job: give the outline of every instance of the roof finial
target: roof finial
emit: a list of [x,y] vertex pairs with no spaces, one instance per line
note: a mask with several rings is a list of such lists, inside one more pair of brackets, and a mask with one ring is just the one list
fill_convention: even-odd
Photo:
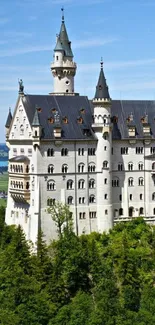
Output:
[[64,8],[63,7],[61,8],[62,14],[62,21],[64,24]]
[[11,113],[11,107],[9,107],[9,113]]
[[101,56],[101,63],[100,61],[101,67],[102,70],[103,68],[103,58]]

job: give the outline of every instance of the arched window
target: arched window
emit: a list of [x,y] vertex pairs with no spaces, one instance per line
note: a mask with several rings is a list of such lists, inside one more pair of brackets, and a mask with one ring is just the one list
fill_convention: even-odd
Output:
[[47,184],[47,190],[53,191],[57,189],[56,188],[55,181],[53,180],[49,180]]
[[51,174],[54,172],[54,166],[52,164],[48,166],[48,173]]
[[138,163],[138,168],[139,170],[143,170],[143,163],[141,162]]
[[152,170],[154,170],[155,168],[155,162],[153,162],[152,165]]
[[103,168],[108,168],[108,161],[104,161],[103,164]]
[[89,182],[89,186],[90,190],[91,188],[95,188],[95,180],[94,179],[90,179]]
[[112,187],[119,187],[119,178],[115,177],[112,181]]
[[128,186],[130,187],[134,185],[134,181],[132,177],[131,176],[128,180]]
[[91,172],[89,173],[94,172],[95,172],[96,167],[94,163],[90,163],[88,166],[88,172]]
[[73,189],[73,183],[74,185],[73,180],[68,180],[67,183],[67,190]]
[[95,203],[96,202],[95,197],[94,195],[90,195],[89,199],[89,203]]
[[140,186],[144,186],[144,180],[141,176],[138,180],[139,187]]
[[55,199],[49,198],[47,201],[47,206],[51,206],[55,204]]
[[81,178],[78,182],[78,188],[80,189],[84,189],[85,187],[85,181],[82,179]]
[[119,216],[122,216],[123,214],[123,208],[120,208],[119,211]]
[[155,201],[155,191],[152,195],[152,200]]
[[54,152],[53,148],[48,148],[47,153],[48,158],[49,157],[54,156]]
[[73,197],[71,196],[70,195],[67,199],[67,203],[68,205],[72,205],[73,203]]
[[143,194],[140,194],[140,200],[143,200]]
[[84,171],[84,164],[82,163],[81,162],[78,166],[78,171],[79,173],[83,173]]
[[61,152],[61,156],[67,156],[68,154],[68,149],[66,148],[62,148]]
[[133,170],[133,163],[131,161],[128,165],[128,170],[131,171]]
[[67,173],[68,171],[68,165],[64,164],[62,166],[62,173]]
[[139,212],[140,215],[144,215],[144,208],[142,207],[140,207]]
[[34,165],[31,165],[31,170],[33,174],[34,171]]
[[124,164],[120,163],[118,165],[118,171],[122,171],[123,169],[123,165]]
[[24,133],[24,126],[22,124],[20,127],[20,135],[23,135]]
[[129,217],[132,217],[133,216],[134,208],[133,207],[129,207]]

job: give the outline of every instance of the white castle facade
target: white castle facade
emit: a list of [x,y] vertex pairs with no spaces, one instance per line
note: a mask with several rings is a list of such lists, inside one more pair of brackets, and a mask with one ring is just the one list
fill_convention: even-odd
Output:
[[54,52],[54,61],[51,65],[51,69],[54,79],[54,92],[47,95],[30,95],[24,94],[24,87],[20,80],[19,94],[13,116],[9,113],[6,124],[6,142],[9,149],[9,175],[8,198],[6,212],[6,224],[20,224],[23,228],[27,239],[36,242],[38,231],[41,227],[47,241],[56,236],[56,227],[48,211],[48,207],[58,200],[68,204],[73,215],[74,229],[77,234],[108,231],[117,222],[129,220],[142,215],[147,222],[155,224],[155,101],[127,101],[111,100],[103,69],[103,65],[101,61],[101,69],[94,99],[90,101],[86,96],[81,96],[74,92],[74,77],[76,73],[76,65],[73,61],[73,55],[63,16],[61,26]]

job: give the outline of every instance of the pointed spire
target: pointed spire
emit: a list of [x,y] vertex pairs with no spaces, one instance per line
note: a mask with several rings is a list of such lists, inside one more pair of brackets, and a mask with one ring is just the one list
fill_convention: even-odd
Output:
[[108,88],[104,74],[103,67],[103,60],[101,57],[101,63],[100,61],[101,67],[100,74],[99,76],[98,83],[96,87],[96,91],[95,96],[96,99],[106,99],[110,100],[110,97]]
[[38,114],[38,110],[36,107],[36,109],[33,120],[32,125],[33,126],[38,127],[36,126],[41,126],[40,121],[39,112]]
[[69,40],[65,24],[64,17],[64,10],[62,7],[61,11],[62,9],[62,21],[59,35],[59,39],[62,47],[65,53],[65,56],[72,57],[73,57],[73,55],[71,47],[71,42]]
[[7,128],[9,128],[11,124],[12,119],[11,108],[9,108],[9,111],[8,115],[5,126]]

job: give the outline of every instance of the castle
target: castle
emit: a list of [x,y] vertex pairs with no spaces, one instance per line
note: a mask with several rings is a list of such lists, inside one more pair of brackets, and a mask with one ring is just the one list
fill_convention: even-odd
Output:
[[111,100],[103,69],[103,61],[101,65],[99,77],[94,98],[90,100],[85,96],[81,96],[74,91],[74,79],[76,72],[76,64],[73,60],[73,55],[64,20],[63,14],[61,26],[54,51],[54,61],[51,65],[51,70],[54,80],[54,92],[47,95],[25,95],[22,80],[19,81],[19,94],[13,116],[10,111],[6,122],[6,142],[9,149],[9,165],[8,169],[9,175],[8,198],[6,212],[6,224],[22,225],[28,240],[36,241],[38,229],[42,229],[47,241],[56,236],[56,227],[47,208],[57,200],[68,204],[73,217],[75,233],[79,235],[84,233],[108,231],[117,222],[129,220],[134,217],[143,216],[146,221],[155,224],[155,101],[127,100]]

